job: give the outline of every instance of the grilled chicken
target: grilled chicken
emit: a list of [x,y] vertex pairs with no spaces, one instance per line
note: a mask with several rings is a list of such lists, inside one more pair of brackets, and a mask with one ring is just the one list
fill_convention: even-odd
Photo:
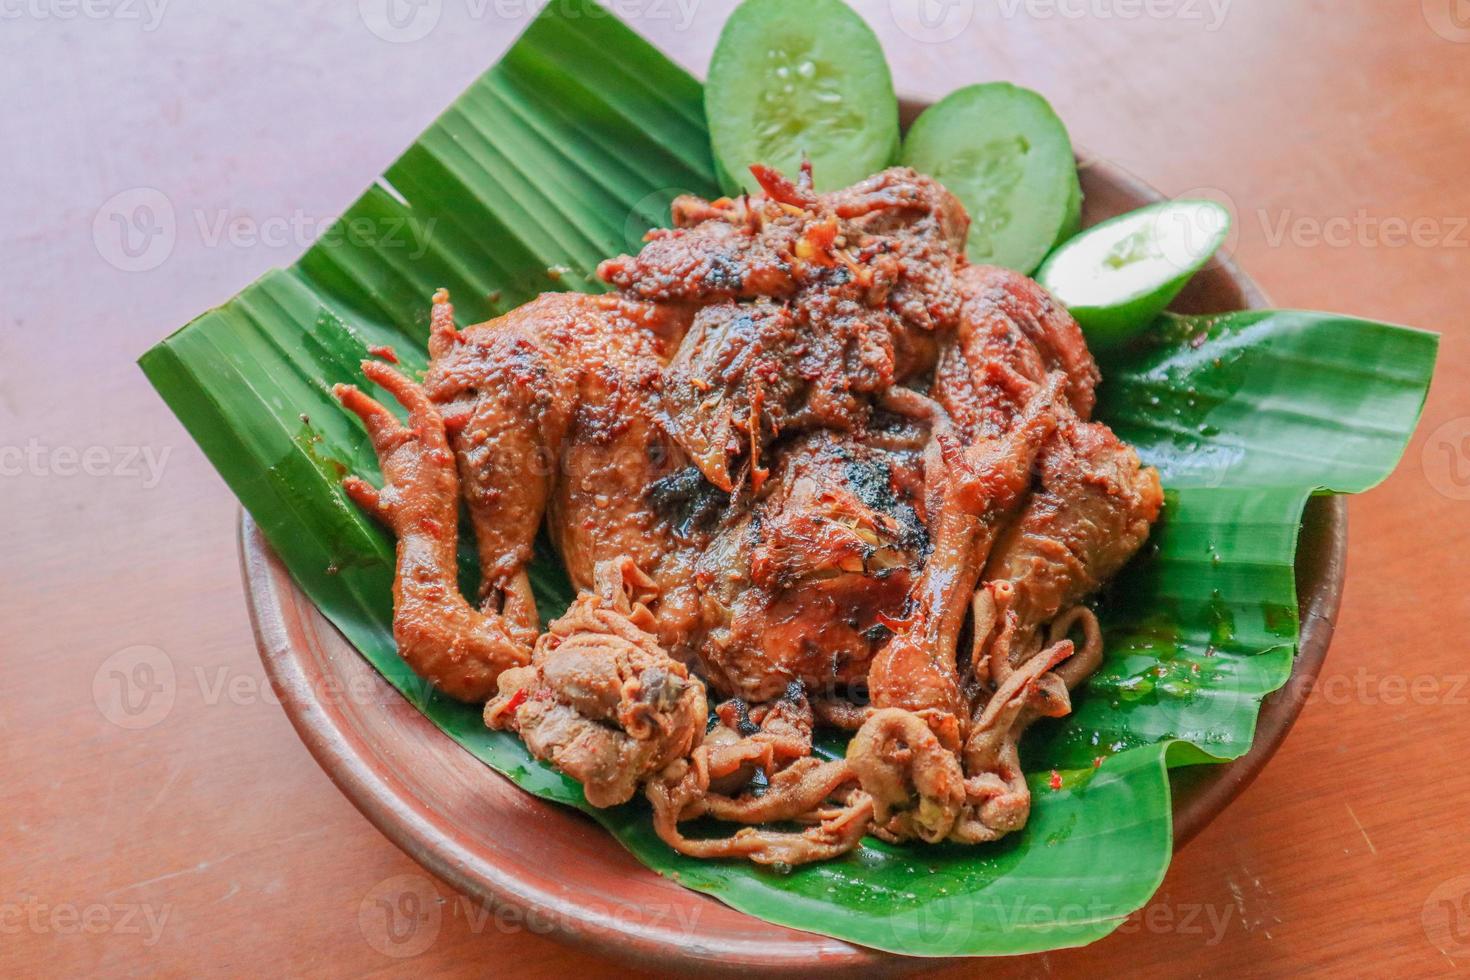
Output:
[[[590,803],[611,806],[645,790],[661,837],[686,854],[788,863],[825,859],[853,848],[866,832],[892,840],[989,841],[1023,826],[1030,805],[1015,743],[1031,720],[1070,711],[1069,691],[1097,667],[1102,645],[1085,601],[1141,547],[1163,503],[1156,475],[1091,414],[1099,374],[1074,319],[1036,283],[1010,271],[969,265],[962,254],[969,216],[933,179],[896,167],[836,193],[815,194],[807,170],[794,179],[756,166],[759,196],[674,202],[672,228],[650,232],[642,252],[601,264],[611,295],[547,294],[494,321],[457,329],[446,294],[435,295],[428,374],[419,385],[379,362],[364,363],[364,375],[409,408],[407,426],[357,387],[338,386],[343,404],[363,420],[382,465],[383,488],[349,477],[346,491],[399,536],[394,631],[404,660],[451,695],[485,705],[486,724],[518,732],[532,752],[580,781]],[[581,597],[543,632],[526,573],[535,536],[546,529]],[[459,502],[470,514],[484,586],[473,606],[455,588]],[[822,724],[856,731],[844,760],[812,758],[812,728]],[[727,838],[687,839],[679,824],[702,815],[752,825]],[[805,825],[799,832],[756,827],[782,820]]]

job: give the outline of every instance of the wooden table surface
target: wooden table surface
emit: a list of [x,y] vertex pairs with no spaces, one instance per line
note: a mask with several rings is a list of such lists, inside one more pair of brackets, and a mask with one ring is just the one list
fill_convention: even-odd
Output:
[[[385,1],[3,0],[0,16],[0,630],[0,974],[590,975],[614,968],[544,938],[544,930],[470,906],[389,844],[349,805],[302,747],[264,682],[243,604],[236,557],[236,502],[132,363],[162,335],[298,253],[518,32],[535,5],[526,0],[421,0],[425,38],[388,42],[365,26]],[[1299,972],[1451,974],[1470,969],[1470,657],[1466,645],[1470,493],[1470,5],[1457,0],[932,0],[923,21],[913,0],[857,4],[884,40],[899,88],[930,97],[972,80],[1010,79],[1045,92],[1083,145],[1171,193],[1202,193],[1231,202],[1239,221],[1234,253],[1279,305],[1338,310],[1442,331],[1441,367],[1419,432],[1394,477],[1352,503],[1347,598],[1323,680],[1283,749],[1248,793],[1179,856],[1153,903],[1115,935],[1090,948],[983,966],[998,976],[1086,976],[1122,966],[1145,975],[1285,975]],[[699,73],[732,3],[712,0],[618,0],[639,29]],[[367,926],[374,901],[407,893],[439,896],[439,927],[412,959]],[[173,217],[145,251],[125,250],[119,218],[162,219]],[[150,697],[118,706],[119,680]]]

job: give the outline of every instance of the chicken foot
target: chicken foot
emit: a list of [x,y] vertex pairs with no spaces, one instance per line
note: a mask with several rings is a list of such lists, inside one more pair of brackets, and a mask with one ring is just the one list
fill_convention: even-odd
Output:
[[[453,698],[476,703],[490,696],[501,671],[528,663],[536,633],[533,604],[528,613],[524,602],[508,602],[503,612],[477,610],[464,599],[457,586],[459,480],[442,417],[423,389],[383,362],[364,361],[363,375],[392,394],[410,413],[407,427],[382,405],[353,385],[335,385],[334,394],[366,427],[385,480],[382,490],[353,475],[343,481],[348,497],[393,530],[397,538],[393,631],[400,656],[418,673]],[[512,594],[519,595],[525,585],[512,576]]]

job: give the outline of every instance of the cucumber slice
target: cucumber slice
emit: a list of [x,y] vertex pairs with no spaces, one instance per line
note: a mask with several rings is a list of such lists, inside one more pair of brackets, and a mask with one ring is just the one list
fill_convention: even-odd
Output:
[[1080,219],[1081,193],[1070,139],[1064,125],[1041,94],[1006,83],[987,83],[959,89],[925,111],[913,124],[903,144],[902,162],[939,180],[964,203],[973,219],[966,250],[972,261],[1031,273],[1060,241],[1065,240]]
[[878,40],[866,23],[841,0],[746,0],[726,21],[711,61],[704,96],[715,158],[731,194],[751,183],[748,167],[759,162],[794,176],[805,154],[811,161],[817,190],[843,188],[894,163],[899,144],[898,108],[889,70]]
[[1232,224],[1229,210],[1209,200],[1181,200],[1158,203],[1114,218],[1083,233],[1058,249],[1037,272],[1037,280],[1063,302],[1078,320],[1094,350],[1118,346],[1151,323],[1225,242]]

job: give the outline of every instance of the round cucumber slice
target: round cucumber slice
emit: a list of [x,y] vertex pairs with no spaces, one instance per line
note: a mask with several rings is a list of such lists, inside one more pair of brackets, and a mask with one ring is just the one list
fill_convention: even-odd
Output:
[[1037,280],[1066,305],[1082,326],[1090,344],[1097,350],[1119,345],[1150,324],[1178,294],[1193,275],[1213,256],[1229,234],[1232,219],[1227,208],[1209,200],[1179,200],[1156,204],[1113,218],[1073,238],[1049,257],[1037,274]]
[[959,89],[925,111],[913,124],[903,144],[902,162],[939,180],[966,205],[972,220],[966,251],[973,262],[1007,267],[1029,275],[1058,243],[1069,237],[1080,219],[1081,193],[1069,133],[1046,100],[1038,93],[1006,83],[987,83]]
[[817,190],[843,188],[894,163],[899,147],[898,105],[880,43],[868,25],[841,0],[745,0],[726,21],[711,61],[704,97],[716,161],[731,194],[752,183],[748,167],[759,162],[794,176],[805,154],[811,161]]

